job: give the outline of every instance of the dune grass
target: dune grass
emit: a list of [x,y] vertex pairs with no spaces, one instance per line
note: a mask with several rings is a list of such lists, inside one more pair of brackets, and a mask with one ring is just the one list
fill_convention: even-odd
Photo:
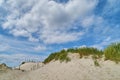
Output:
[[110,45],[104,50],[105,58],[107,60],[115,61],[117,64],[120,60],[120,43],[113,43]]
[[49,55],[49,57],[44,60],[44,63],[48,63],[53,60],[60,60],[60,62],[66,61],[66,62],[70,61],[70,59],[67,55],[69,54],[67,53],[72,53],[70,54],[75,53],[79,53],[81,59],[84,55],[85,56],[93,55],[94,57],[92,58],[100,58],[103,53],[103,52],[95,48],[91,48],[85,47],[83,48],[72,48],[65,50],[61,50],[60,52],[56,52]]
[[60,60],[61,62],[66,61],[67,62],[71,60],[67,57],[67,53],[68,54],[66,50],[61,50],[60,52],[56,52],[49,55],[49,57],[44,60],[44,63],[48,63],[53,60]]
[[75,53],[79,53],[81,59],[84,55],[85,56],[93,55],[93,58],[99,58],[103,55],[103,51],[101,50],[96,49],[98,48],[89,47],[91,48],[87,47],[82,47],[84,48],[77,48],[73,49],[73,51],[70,50],[72,49],[68,49],[67,52]]
[[79,53],[80,57],[81,58],[92,55],[93,61],[94,59],[94,64],[97,65],[99,65],[97,61],[96,60],[100,58],[102,58],[103,54],[105,56],[105,60],[111,60],[116,62],[117,64],[120,60],[120,43],[114,43],[108,46],[108,47],[103,50],[98,50],[97,48],[89,47],[75,48],[70,48],[66,50],[61,50],[60,52],[56,52],[49,55],[49,57],[44,60],[45,65],[47,63],[48,63],[53,60],[60,60],[60,62],[66,61],[66,62],[70,61],[70,58],[67,56],[68,54]]
[[100,66],[99,62],[96,60],[94,60],[94,65],[96,66]]

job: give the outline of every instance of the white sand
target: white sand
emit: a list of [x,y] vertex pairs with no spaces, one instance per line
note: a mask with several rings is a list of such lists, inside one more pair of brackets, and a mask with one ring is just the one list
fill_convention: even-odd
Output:
[[34,70],[26,72],[16,71],[17,70],[4,74],[4,76],[0,77],[0,80],[120,80],[120,64],[117,64],[111,61],[106,61],[100,60],[100,67],[96,67],[94,64],[94,61],[90,58],[86,59],[82,58],[83,59],[79,59],[74,55],[78,55],[77,54],[73,55],[68,55],[72,58],[73,58],[70,62],[66,63],[64,62],[60,63],[59,61],[54,61],[56,62],[53,61],[48,64],[44,65],[44,66]]
[[39,63],[32,62],[28,62],[20,66],[20,69],[26,71],[36,70],[37,69],[43,66],[43,63],[39,62]]

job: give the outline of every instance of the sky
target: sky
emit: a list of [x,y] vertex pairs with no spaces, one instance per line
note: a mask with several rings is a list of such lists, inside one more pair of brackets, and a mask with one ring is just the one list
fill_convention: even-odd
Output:
[[108,45],[111,43],[120,41],[120,9],[119,4],[120,6],[120,0],[0,0],[0,63],[5,63],[10,66],[15,66],[19,65],[22,61],[43,61],[50,53],[58,51],[62,49],[72,48],[79,47],[94,47],[99,49],[103,49]]

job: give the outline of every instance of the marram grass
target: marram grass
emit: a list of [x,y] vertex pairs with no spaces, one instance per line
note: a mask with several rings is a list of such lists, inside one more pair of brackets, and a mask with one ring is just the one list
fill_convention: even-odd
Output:
[[105,60],[109,60],[114,61],[117,63],[120,62],[120,43],[113,43],[111,44],[103,50],[100,50],[96,48],[90,47],[76,48],[71,48],[66,50],[62,50],[58,52],[53,53],[48,56],[49,57],[45,59],[44,62],[45,64],[48,63],[53,60],[60,60],[60,62],[66,61],[66,62],[70,61],[70,58],[67,56],[68,54],[79,53],[81,59],[83,57],[92,55],[92,57],[95,62],[93,63],[97,64],[95,60],[101,58],[102,58],[103,54],[105,56]]
[[60,62],[66,61],[66,62],[70,61],[70,58],[67,56],[69,52],[69,55],[71,52],[71,54],[75,53],[79,53],[81,59],[83,56],[87,56],[92,55],[96,58],[100,58],[102,56],[103,52],[102,51],[95,48],[91,48],[85,47],[83,48],[72,48],[65,50],[61,50],[60,52],[56,52],[49,55],[49,57],[44,60],[44,63],[48,63],[53,60],[60,60]]
[[113,43],[106,48],[105,48],[104,52],[106,61],[107,60],[111,60],[117,62],[119,62],[120,60],[120,43]]

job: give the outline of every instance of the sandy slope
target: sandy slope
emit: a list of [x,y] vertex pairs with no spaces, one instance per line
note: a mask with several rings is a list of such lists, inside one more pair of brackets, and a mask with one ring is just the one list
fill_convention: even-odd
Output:
[[[70,62],[66,64],[67,63],[59,63],[58,61],[54,62],[51,63],[38,70],[34,71],[29,74],[31,76],[33,75],[35,76],[30,78],[33,80],[120,80],[120,65],[117,65],[112,62],[110,62],[108,61],[101,64],[101,67],[95,67],[93,61],[90,59],[83,59],[79,60],[73,60]],[[36,73],[39,73],[35,75],[34,74]]]
[[44,66],[39,68],[39,69],[34,70],[25,72],[18,71],[14,71],[4,74],[4,76],[0,77],[0,80],[120,80],[120,64],[117,64],[111,61],[106,61],[100,60],[100,67],[96,67],[94,64],[93,60],[90,58],[86,59],[82,58],[84,59],[79,59],[72,55],[72,59],[73,58],[70,62],[66,63],[65,62],[61,63],[59,61],[51,62],[48,64],[44,65]]
[[20,69],[26,71],[36,70],[37,69],[43,66],[43,63],[39,62],[39,63],[32,62],[28,62],[20,66]]

